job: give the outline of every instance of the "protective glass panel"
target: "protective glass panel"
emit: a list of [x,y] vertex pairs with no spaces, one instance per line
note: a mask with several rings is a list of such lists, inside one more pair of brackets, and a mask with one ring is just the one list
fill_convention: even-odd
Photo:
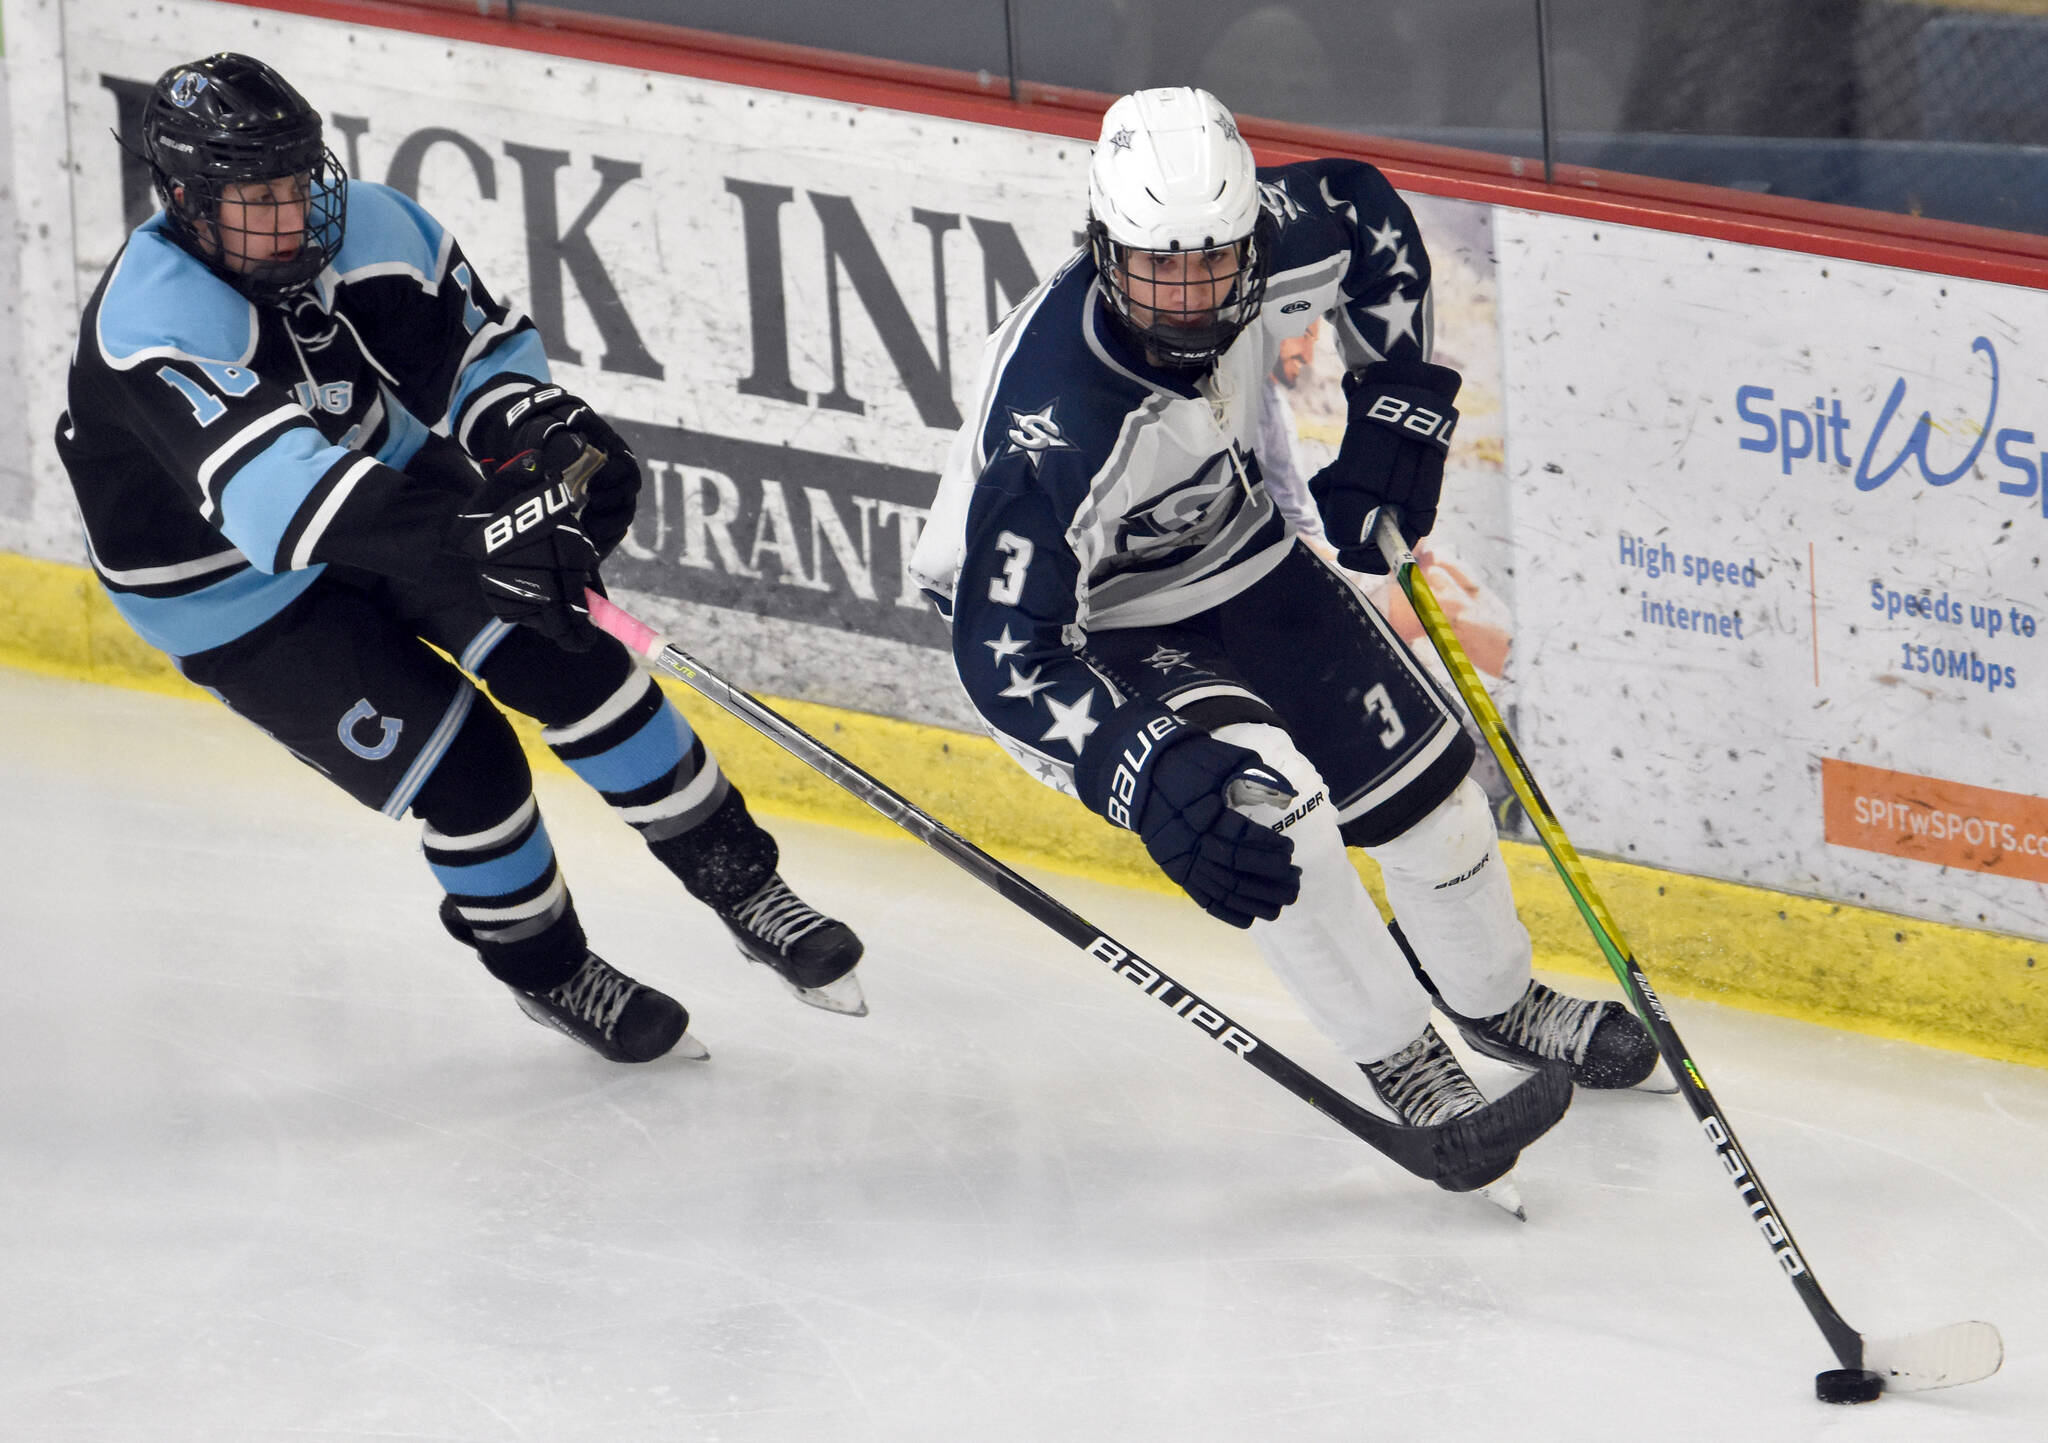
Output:
[[1917,4],[1864,0],[1546,0],[1557,160],[1798,198],[2039,233],[2048,230],[2048,15],[2048,7],[1994,0]]
[[[942,67],[998,84],[1015,78],[1112,95],[1152,85],[1198,84],[1250,116],[1804,199],[2035,233],[2048,233],[2048,0],[1296,0],[840,0],[768,5],[759,0],[553,0],[561,8]],[[491,13],[519,12],[518,0],[478,0]]]
[[1425,5],[1406,0],[1295,0],[1288,4],[1251,5],[1228,0],[1011,0],[1019,77],[1115,93],[1156,85],[1195,85],[1209,90],[1236,112],[1284,121],[1531,155],[1541,150],[1534,0],[1455,0]]
[[874,58],[903,61],[1001,77],[1007,74],[1003,0],[831,0],[827,3],[764,3],[760,0],[548,0],[554,8],[695,28],[744,37],[805,45]]

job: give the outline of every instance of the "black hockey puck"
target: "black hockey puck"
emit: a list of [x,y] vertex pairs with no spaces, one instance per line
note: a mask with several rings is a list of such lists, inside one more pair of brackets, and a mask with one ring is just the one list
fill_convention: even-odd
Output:
[[1857,1404],[1877,1400],[1884,1390],[1885,1378],[1881,1373],[1862,1369],[1835,1369],[1817,1373],[1815,1380],[1815,1394],[1820,1401],[1835,1404]]

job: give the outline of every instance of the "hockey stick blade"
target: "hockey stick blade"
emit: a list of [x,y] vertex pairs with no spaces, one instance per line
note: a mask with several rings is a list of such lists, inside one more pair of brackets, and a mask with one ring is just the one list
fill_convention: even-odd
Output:
[[1395,1122],[1368,1111],[1334,1091],[1300,1089],[1271,1064],[1278,1055],[1265,1048],[1264,1054],[1248,1053],[1245,1060],[1303,1096],[1326,1115],[1414,1175],[1451,1192],[1471,1192],[1490,1185],[1513,1168],[1521,1152],[1558,1122],[1571,1103],[1572,1089],[1568,1067],[1556,1065],[1539,1070],[1505,1094],[1474,1111],[1439,1124],[1423,1126]]
[[1471,1192],[1497,1180],[1513,1166],[1521,1151],[1559,1121],[1570,1104],[1573,1088],[1569,1066],[1554,1063],[1538,1071],[1504,1095],[1476,1111],[1432,1128],[1418,1128],[1413,1131],[1432,1134],[1431,1171],[1422,1175],[1431,1177],[1447,1191]]
[[1124,979],[1160,1005],[1408,1171],[1452,1191],[1470,1191],[1488,1185],[1512,1167],[1521,1151],[1561,1118],[1572,1097],[1568,1074],[1562,1067],[1538,1073],[1501,1098],[1465,1116],[1432,1127],[1415,1127],[1375,1115],[1305,1070],[1141,956],[1105,934],[1042,889],[939,822],[751,695],[734,687],[594,589],[585,593],[593,624],[819,772]]
[[1969,1321],[1899,1338],[1864,1338],[1864,1367],[1884,1376],[1887,1391],[1923,1391],[1977,1382],[1997,1372],[2003,1361],[2003,1341],[1996,1327],[1987,1322]]

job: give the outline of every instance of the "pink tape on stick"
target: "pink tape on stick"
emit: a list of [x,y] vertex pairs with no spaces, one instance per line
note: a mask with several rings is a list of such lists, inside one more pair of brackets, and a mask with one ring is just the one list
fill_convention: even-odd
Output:
[[651,659],[658,655],[666,644],[661,636],[643,622],[623,611],[594,590],[586,590],[585,597],[593,624],[635,652]]

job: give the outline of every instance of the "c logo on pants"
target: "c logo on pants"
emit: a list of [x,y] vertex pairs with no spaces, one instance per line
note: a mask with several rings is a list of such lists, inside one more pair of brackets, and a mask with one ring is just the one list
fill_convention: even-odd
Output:
[[[368,761],[380,761],[389,756],[396,747],[404,725],[402,719],[380,716],[368,699],[364,698],[358,701],[341,720],[338,727],[338,738],[350,752]],[[374,745],[366,745],[355,736],[356,723],[375,719],[381,724],[381,740]]]

